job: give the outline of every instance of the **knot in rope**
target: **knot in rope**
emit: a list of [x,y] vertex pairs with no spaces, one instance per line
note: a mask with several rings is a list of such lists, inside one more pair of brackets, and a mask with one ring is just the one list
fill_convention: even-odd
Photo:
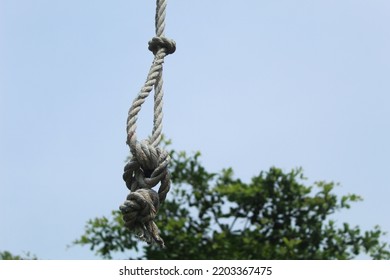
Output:
[[[170,175],[168,169],[170,159],[169,154],[158,146],[162,137],[162,118],[163,80],[162,75],[163,69],[164,57],[175,52],[176,48],[176,44],[173,40],[167,39],[164,35],[166,0],[156,0],[156,35],[149,43],[149,49],[154,53],[154,59],[148,74],[146,82],[130,107],[127,120],[127,143],[129,146],[132,157],[125,167],[124,170],[123,178],[130,193],[127,197],[125,202],[119,207],[127,228],[135,232],[140,239],[150,243],[156,242],[162,247],[164,247],[164,241],[159,235],[158,228],[154,221],[160,206],[164,201],[170,188]],[[153,129],[151,137],[147,140],[138,141],[136,134],[136,126],[137,116],[142,106],[149,94],[154,88],[154,112]],[[153,188],[160,183],[157,193]]]
[[149,41],[149,45],[148,49],[155,55],[162,49],[165,49],[165,54],[167,55],[172,54],[174,53],[176,49],[176,45],[175,41],[172,40],[162,36],[158,37],[153,37],[151,41]]
[[164,242],[159,235],[157,226],[153,221],[155,217],[159,207],[159,200],[158,195],[155,191],[151,189],[147,190],[143,189],[139,189],[136,191],[130,193],[127,197],[127,199],[121,207],[120,207],[126,227],[134,229],[140,239],[149,243],[156,242],[162,247],[164,246]]
[[[168,165],[170,161],[169,154],[164,150],[158,147],[154,147],[146,140],[137,143],[131,160],[125,165],[123,177],[127,187],[131,192],[127,197],[126,201],[120,207],[126,227],[135,231],[137,235],[140,239],[150,243],[157,242],[161,247],[165,247],[163,240],[159,235],[157,226],[154,221],[160,205],[165,199],[170,187],[170,175],[168,169]],[[153,188],[160,182],[162,182],[157,193]]]
[[[131,191],[135,191],[139,189],[150,189],[156,186],[160,182],[165,182],[165,178],[169,177],[168,165],[170,161],[170,156],[166,151],[158,147],[153,147],[146,139],[141,142],[136,143],[136,147],[133,152],[134,154],[130,161],[127,164],[124,169],[123,179],[125,180],[127,188]],[[166,194],[165,185],[161,185],[159,191],[160,195]],[[158,198],[163,201],[166,196],[162,196]]]

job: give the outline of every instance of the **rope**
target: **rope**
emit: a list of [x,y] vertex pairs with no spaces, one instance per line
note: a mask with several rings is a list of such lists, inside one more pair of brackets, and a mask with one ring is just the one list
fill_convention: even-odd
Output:
[[[168,55],[174,53],[176,49],[176,45],[174,41],[164,37],[166,9],[166,0],[157,0],[156,5],[155,28],[156,36],[149,43],[149,49],[154,55],[154,59],[145,83],[130,107],[127,120],[127,144],[130,146],[131,158],[125,167],[123,177],[130,192],[125,202],[120,207],[126,227],[135,232],[140,239],[150,243],[156,243],[164,248],[164,240],[160,237],[158,228],[154,221],[159,208],[164,201],[170,188],[170,175],[168,169],[170,158],[168,153],[158,146],[162,137],[162,122],[163,114],[162,109],[163,101],[163,76],[162,78],[164,58]],[[141,141],[137,141],[136,130],[137,117],[142,105],[154,88],[154,115],[152,135],[147,139]],[[161,183],[157,192],[153,189],[160,181]]]

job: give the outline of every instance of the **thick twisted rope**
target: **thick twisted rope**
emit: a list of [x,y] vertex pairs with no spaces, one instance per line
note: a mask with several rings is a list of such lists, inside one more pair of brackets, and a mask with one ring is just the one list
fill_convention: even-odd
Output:
[[[125,167],[123,177],[130,192],[125,202],[120,207],[126,227],[131,230],[136,232],[139,238],[149,243],[156,243],[164,248],[164,242],[160,236],[158,228],[154,221],[159,208],[161,204],[165,199],[170,187],[170,175],[168,170],[168,166],[170,159],[169,154],[158,146],[161,140],[162,130],[162,122],[163,78],[162,78],[164,58],[168,55],[174,53],[176,49],[176,45],[174,41],[166,38],[164,35],[166,8],[166,0],[156,0],[156,7],[155,25],[156,35],[149,43],[149,49],[154,55],[154,59],[145,83],[138,95],[134,100],[128,113],[127,124],[127,144],[130,146],[131,158]],[[138,142],[136,135],[136,127],[137,117],[142,105],[150,93],[154,88],[154,118],[152,135],[147,139]],[[159,183],[161,183],[157,193],[153,188]]]

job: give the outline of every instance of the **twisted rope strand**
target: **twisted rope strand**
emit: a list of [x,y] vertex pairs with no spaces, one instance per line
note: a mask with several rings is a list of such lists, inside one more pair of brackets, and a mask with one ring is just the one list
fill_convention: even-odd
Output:
[[165,26],[166,8],[167,4],[165,0],[157,0],[156,5],[155,27],[156,37],[162,37],[164,36]]
[[[145,83],[131,105],[128,113],[126,131],[127,129],[127,143],[129,146],[132,157],[125,167],[123,177],[130,192],[125,201],[120,207],[126,227],[131,230],[136,232],[139,238],[149,243],[156,243],[164,248],[164,241],[159,235],[158,227],[154,222],[157,213],[161,203],[163,203],[170,188],[170,175],[168,169],[170,159],[169,154],[158,146],[162,138],[163,100],[163,68],[164,58],[168,55],[174,53],[176,49],[176,43],[172,40],[168,39],[164,36],[166,9],[166,0],[156,0],[155,28],[156,36],[149,43],[149,49],[154,55],[154,59]],[[140,141],[137,140],[136,131],[136,124],[139,112],[143,103],[154,88],[154,114],[152,135],[147,139]],[[157,192],[153,189],[160,181],[160,186]]]

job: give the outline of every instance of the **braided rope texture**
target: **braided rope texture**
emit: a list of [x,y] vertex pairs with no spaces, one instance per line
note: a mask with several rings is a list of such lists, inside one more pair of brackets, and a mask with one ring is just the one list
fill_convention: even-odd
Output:
[[[145,83],[130,107],[127,120],[127,143],[130,147],[131,157],[124,169],[123,178],[130,192],[125,201],[119,208],[122,213],[125,225],[128,229],[135,232],[140,239],[149,243],[157,243],[159,246],[164,247],[164,240],[160,237],[158,228],[154,221],[160,206],[164,201],[170,188],[170,175],[168,169],[170,158],[168,153],[158,146],[162,137],[162,122],[163,114],[162,110],[163,104],[163,78],[162,78],[164,58],[168,55],[174,53],[176,49],[176,43],[164,36],[166,9],[166,0],[156,0],[156,7],[155,26],[156,36],[149,43],[149,49],[154,55],[154,59]],[[147,139],[141,141],[137,141],[136,130],[137,117],[142,105],[154,88],[154,115],[152,135]],[[151,189],[161,183],[157,191]]]

